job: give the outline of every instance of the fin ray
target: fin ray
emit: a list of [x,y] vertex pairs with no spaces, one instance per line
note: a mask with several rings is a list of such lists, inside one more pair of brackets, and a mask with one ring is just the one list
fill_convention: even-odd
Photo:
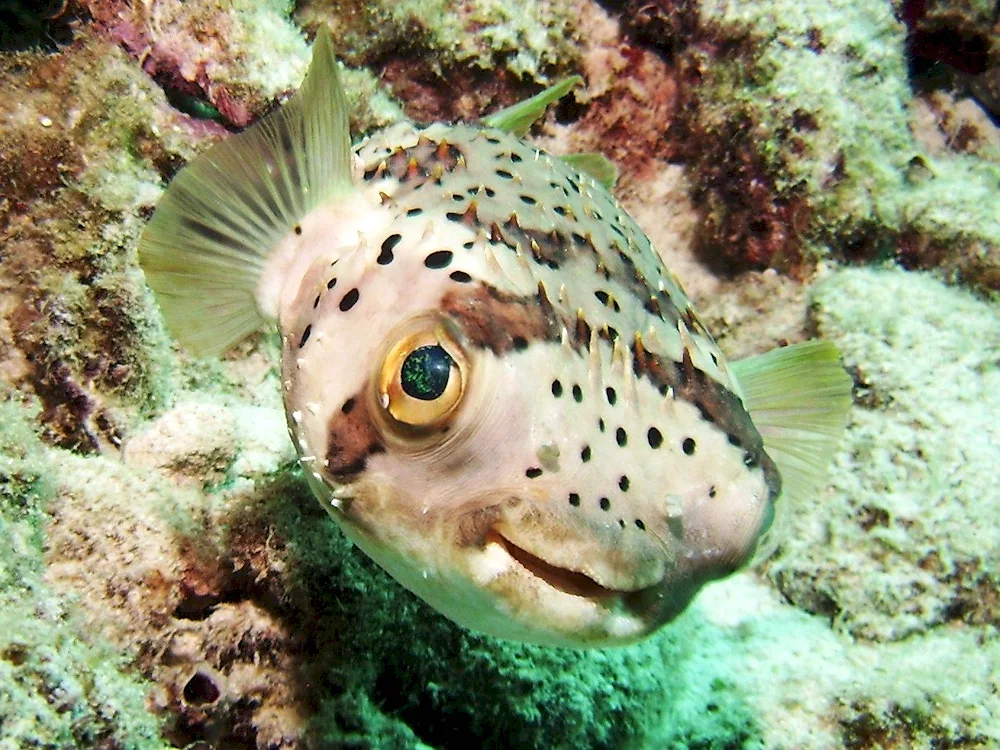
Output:
[[563,97],[574,87],[583,81],[582,76],[574,75],[569,77],[546,89],[532,97],[482,118],[484,124],[507,131],[519,137],[526,135],[534,122],[541,117],[548,105]]
[[280,108],[246,130],[212,146],[174,177],[140,240],[139,255],[149,286],[154,290],[169,328],[182,345],[198,355],[219,353],[267,322],[258,308],[255,293],[270,254],[281,239],[315,206],[352,190],[348,110],[328,32],[323,27],[316,38],[311,65],[299,90]]
[[578,153],[565,155],[560,157],[563,161],[583,173],[588,175],[609,191],[613,188],[617,181],[619,175],[619,171],[616,165],[601,153]]
[[[847,414],[852,402],[852,380],[842,366],[836,346],[825,341],[807,341],[729,364],[743,392],[747,409],[763,439],[765,449],[775,462],[782,476],[783,489],[779,504],[785,507],[805,500],[822,486],[826,478],[829,463],[843,433]],[[773,547],[778,521],[758,547],[758,558],[766,555]]]

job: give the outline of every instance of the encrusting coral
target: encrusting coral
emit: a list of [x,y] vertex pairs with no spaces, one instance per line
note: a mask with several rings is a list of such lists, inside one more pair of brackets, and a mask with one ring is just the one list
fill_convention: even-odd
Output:
[[[988,29],[988,18],[937,2],[915,27],[892,2],[535,2],[515,16],[501,3],[401,3],[70,0],[59,7],[16,9],[24,21],[0,67],[0,653],[0,747],[339,746],[417,747],[493,741],[522,746],[991,746],[999,742],[996,550],[979,530],[989,527],[998,341],[996,302],[944,284],[957,281],[986,294],[997,287],[999,163],[994,123],[971,88],[911,87],[914,29]],[[677,623],[656,639],[619,651],[577,652],[510,645],[455,628],[405,592],[345,542],[303,485],[284,429],[274,340],[264,334],[213,361],[192,361],[173,347],[136,265],[135,244],[166,182],[201,149],[269,110],[298,85],[309,52],[304,33],[328,24],[343,55],[354,132],[366,132],[409,115],[423,120],[466,118],[517,100],[566,73],[583,71],[590,85],[559,105],[535,137],[551,149],[603,150],[621,166],[619,196],[681,276],[729,353],[741,356],[817,333],[838,343],[856,383],[856,409],[827,489],[791,516],[782,548],[764,567],[711,587]],[[997,70],[993,41],[985,67]]]

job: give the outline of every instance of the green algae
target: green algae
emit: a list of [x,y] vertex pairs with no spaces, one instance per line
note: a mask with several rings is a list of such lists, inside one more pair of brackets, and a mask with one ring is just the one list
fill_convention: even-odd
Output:
[[1000,545],[995,535],[977,533],[1000,525],[998,505],[983,500],[996,496],[995,459],[1000,436],[995,415],[1000,413],[1000,373],[995,356],[1000,347],[1000,315],[994,305],[927,275],[888,269],[847,269],[830,273],[815,289],[815,321],[823,336],[837,343],[859,386],[843,450],[835,461],[831,490],[812,507],[795,513],[784,553],[771,570],[779,587],[794,603],[832,618],[834,626],[862,639],[893,641],[948,623],[1000,626],[995,603],[1000,592]]
[[0,406],[0,686],[0,748],[42,747],[94,747],[109,743],[122,748],[161,748],[160,723],[145,706],[151,684],[127,670],[126,660],[109,644],[89,636],[65,599],[46,584],[43,556],[45,513],[42,505],[53,500],[53,462],[59,460],[40,443],[31,422],[37,413],[5,391]]
[[446,0],[402,0],[398,2],[357,2],[353,0],[313,0],[298,5],[297,14],[306,24],[328,23],[346,61],[354,65],[372,65],[387,57],[409,53],[432,54],[440,71],[459,64],[490,70],[500,67],[519,77],[549,83],[549,71],[563,68],[574,52],[565,39],[572,31],[572,14],[561,3],[537,0],[512,5],[501,0],[478,0],[464,4],[460,13]]
[[[800,202],[797,229],[814,255],[837,253],[876,255],[895,245],[899,235],[910,231],[928,242],[958,248],[977,244],[994,250],[971,250],[975,254],[993,253],[983,266],[996,266],[995,251],[1000,245],[1000,215],[997,211],[996,186],[1000,181],[1000,153],[991,158],[951,151],[934,153],[914,135],[913,93],[908,83],[904,28],[887,4],[837,1],[807,5],[785,0],[769,0],[753,4],[721,1],[701,4],[702,23],[725,38],[740,39],[745,51],[708,68],[697,95],[704,108],[702,125],[711,131],[732,120],[749,122],[756,147],[783,201]],[[983,271],[971,260],[960,274],[973,284]],[[984,285],[994,284],[988,271]]]

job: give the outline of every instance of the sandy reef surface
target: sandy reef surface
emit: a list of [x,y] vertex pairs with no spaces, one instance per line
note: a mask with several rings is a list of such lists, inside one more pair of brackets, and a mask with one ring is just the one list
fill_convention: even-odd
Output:
[[[1000,748],[1000,80],[1000,11],[993,0],[655,0],[462,0],[187,0],[13,0],[0,21],[0,749],[45,748],[539,747],[814,748]],[[136,261],[137,239],[171,175],[209,144],[258,118],[296,88],[308,62],[309,39],[321,23],[329,26],[343,61],[356,134],[409,117],[422,122],[470,118],[519,100],[566,74],[580,72],[588,85],[554,108],[530,137],[554,153],[601,150],[622,170],[616,193],[684,283],[727,355],[737,358],[817,335],[837,343],[856,386],[847,432],[822,492],[790,513],[778,552],[762,565],[707,588],[678,622],[636,647],[587,652],[507,644],[460,629],[411,596],[345,541],[306,488],[287,437],[278,386],[276,338],[261,333],[218,360],[192,361],[168,337]]]

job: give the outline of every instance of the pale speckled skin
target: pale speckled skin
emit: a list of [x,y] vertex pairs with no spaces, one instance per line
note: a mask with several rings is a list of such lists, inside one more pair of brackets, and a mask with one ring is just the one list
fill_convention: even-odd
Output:
[[[470,125],[415,128],[407,123],[375,135],[356,148],[356,196],[312,212],[282,244],[283,272],[274,292],[283,339],[282,371],[289,425],[314,488],[349,536],[402,583],[460,624],[503,637],[558,645],[602,645],[634,641],[678,615],[701,585],[745,563],[773,513],[781,482],[744,410],[721,354],[642,232],[606,191],[572,168],[502,131]],[[413,318],[436,316],[454,331],[471,363],[466,392],[445,433],[419,447],[388,428],[373,383],[386,350]],[[454,253],[447,268],[427,268],[424,258],[441,249]],[[382,242],[399,233],[389,262]],[[341,310],[352,289],[359,295],[353,307]]]

